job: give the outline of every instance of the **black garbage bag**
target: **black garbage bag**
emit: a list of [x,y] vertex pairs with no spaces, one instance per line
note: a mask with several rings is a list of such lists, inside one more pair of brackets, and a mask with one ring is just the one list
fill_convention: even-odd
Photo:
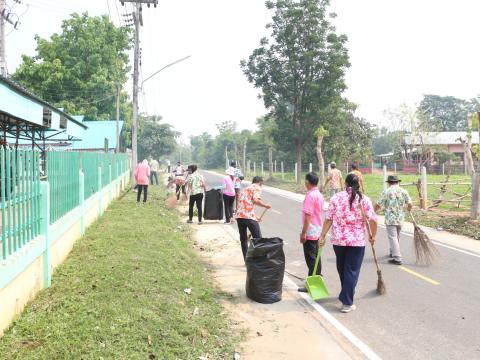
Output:
[[205,192],[204,213],[204,220],[223,220],[223,199],[221,190],[212,189]]
[[282,289],[285,267],[285,257],[283,249],[283,240],[279,238],[260,238],[256,239],[252,239],[247,252],[246,259],[247,276],[246,283],[246,293],[249,298],[260,303],[269,304],[281,301],[282,295]]

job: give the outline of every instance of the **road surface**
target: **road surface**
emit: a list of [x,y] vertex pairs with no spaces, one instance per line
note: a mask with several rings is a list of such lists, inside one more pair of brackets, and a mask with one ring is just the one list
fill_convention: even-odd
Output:
[[[404,266],[387,264],[388,242],[385,229],[380,226],[376,247],[388,294],[380,297],[375,292],[377,277],[370,248],[366,248],[366,254],[357,288],[356,299],[357,310],[348,314],[340,313],[337,297],[340,289],[338,276],[335,266],[335,256],[331,245],[328,241],[322,256],[324,277],[332,297],[318,302],[325,309],[368,346],[382,359],[480,359],[480,256],[442,247],[438,248],[442,257],[431,267],[423,267],[415,264],[412,237],[407,234],[402,235],[401,245],[404,258]],[[273,211],[268,212],[261,224],[263,237],[280,237],[285,241],[286,270],[295,276],[285,274],[301,286],[301,281],[294,277],[305,278],[307,269],[304,261],[302,248],[299,242],[301,202],[264,191],[262,198],[273,206]],[[220,185],[221,177],[211,173],[204,173],[208,188]],[[225,225],[230,226],[236,230],[236,225]]]

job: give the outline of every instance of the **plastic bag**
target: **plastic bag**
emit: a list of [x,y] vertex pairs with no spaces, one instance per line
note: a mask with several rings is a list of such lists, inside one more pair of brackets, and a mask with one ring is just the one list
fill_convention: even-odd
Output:
[[259,238],[252,240],[249,246],[246,257],[247,276],[246,283],[246,293],[249,298],[260,303],[269,304],[281,301],[282,295],[282,289],[285,267],[285,255],[283,249],[283,240],[279,238]]
[[223,220],[223,200],[221,191],[213,189],[205,192],[204,213],[204,220]]

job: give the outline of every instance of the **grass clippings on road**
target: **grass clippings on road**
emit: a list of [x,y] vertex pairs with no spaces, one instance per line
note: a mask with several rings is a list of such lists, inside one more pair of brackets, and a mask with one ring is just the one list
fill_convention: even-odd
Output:
[[40,293],[8,330],[0,341],[0,358],[5,359],[183,359],[223,359],[232,357],[237,338],[233,335],[229,322],[218,301],[221,295],[214,287],[201,262],[193,251],[176,213],[164,208],[164,195],[158,187],[150,187],[151,200],[145,205],[136,205],[133,192],[113,203],[101,219],[89,228],[84,238],[78,240],[68,259],[54,273],[52,287]]

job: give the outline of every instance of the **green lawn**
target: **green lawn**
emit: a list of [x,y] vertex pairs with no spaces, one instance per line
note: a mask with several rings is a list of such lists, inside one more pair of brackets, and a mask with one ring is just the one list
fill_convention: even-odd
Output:
[[[41,292],[0,340],[0,359],[126,359],[197,359],[203,355],[211,359],[232,358],[237,338],[234,334],[219,302],[223,295],[216,290],[203,265],[191,248],[188,237],[175,212],[164,209],[164,193],[157,187],[150,187],[151,197],[147,205],[136,205],[133,193],[129,193],[122,199],[114,202],[101,219],[88,229],[86,235],[78,241],[66,262],[55,271],[51,288]],[[183,290],[188,288],[192,290],[190,296]]]

